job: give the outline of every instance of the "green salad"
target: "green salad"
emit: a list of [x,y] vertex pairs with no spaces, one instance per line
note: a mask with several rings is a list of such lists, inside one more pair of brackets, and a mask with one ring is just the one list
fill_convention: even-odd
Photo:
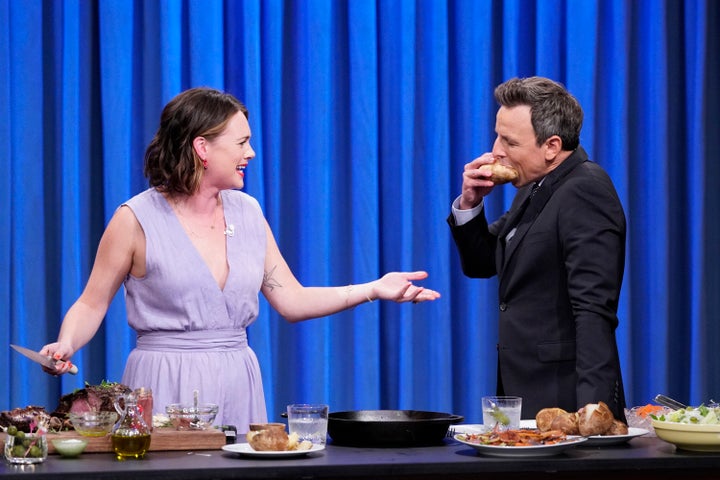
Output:
[[720,424],[720,407],[709,407],[701,404],[699,407],[688,407],[657,416],[650,414],[651,418],[659,421],[663,421],[687,424],[709,425]]

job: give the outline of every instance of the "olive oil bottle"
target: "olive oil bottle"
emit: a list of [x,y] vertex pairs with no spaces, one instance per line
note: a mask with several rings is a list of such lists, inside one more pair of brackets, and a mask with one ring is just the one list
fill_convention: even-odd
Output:
[[142,459],[149,449],[151,441],[151,432],[150,428],[143,419],[142,410],[138,405],[136,396],[132,393],[119,396],[114,403],[116,409],[121,416],[120,419],[113,428],[111,435],[111,444],[118,460],[123,460],[129,458]]

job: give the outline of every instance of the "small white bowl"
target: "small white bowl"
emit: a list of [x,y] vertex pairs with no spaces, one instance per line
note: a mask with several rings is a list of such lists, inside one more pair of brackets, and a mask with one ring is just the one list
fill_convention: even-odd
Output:
[[88,444],[88,441],[84,439],[53,439],[51,442],[56,451],[62,456],[70,458],[72,457],[76,457],[82,453]]

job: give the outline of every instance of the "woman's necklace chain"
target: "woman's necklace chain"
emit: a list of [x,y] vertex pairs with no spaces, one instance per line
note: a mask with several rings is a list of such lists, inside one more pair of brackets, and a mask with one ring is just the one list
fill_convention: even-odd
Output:
[[201,235],[194,231],[190,224],[182,219],[189,220],[183,213],[177,200],[174,201],[179,218],[181,224],[194,236],[198,238],[207,238],[212,232],[215,228],[217,223],[217,213],[219,209],[217,207],[221,207],[221,203],[219,199],[213,215],[213,219],[212,223],[209,227],[211,231],[208,235]]

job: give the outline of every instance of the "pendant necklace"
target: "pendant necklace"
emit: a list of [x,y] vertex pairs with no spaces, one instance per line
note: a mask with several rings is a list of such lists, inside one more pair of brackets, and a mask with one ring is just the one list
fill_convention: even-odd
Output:
[[[215,230],[216,225],[217,221],[217,213],[218,209],[216,208],[213,214],[213,219],[212,223],[209,227],[211,231],[208,235],[200,235],[191,228],[190,224],[183,220],[183,219],[187,220],[187,217],[183,214],[178,201],[174,201],[177,213],[179,214],[178,218],[182,226],[190,233],[194,236],[198,238],[206,238],[212,234],[212,230]],[[218,200],[217,206],[221,205],[219,198]]]

